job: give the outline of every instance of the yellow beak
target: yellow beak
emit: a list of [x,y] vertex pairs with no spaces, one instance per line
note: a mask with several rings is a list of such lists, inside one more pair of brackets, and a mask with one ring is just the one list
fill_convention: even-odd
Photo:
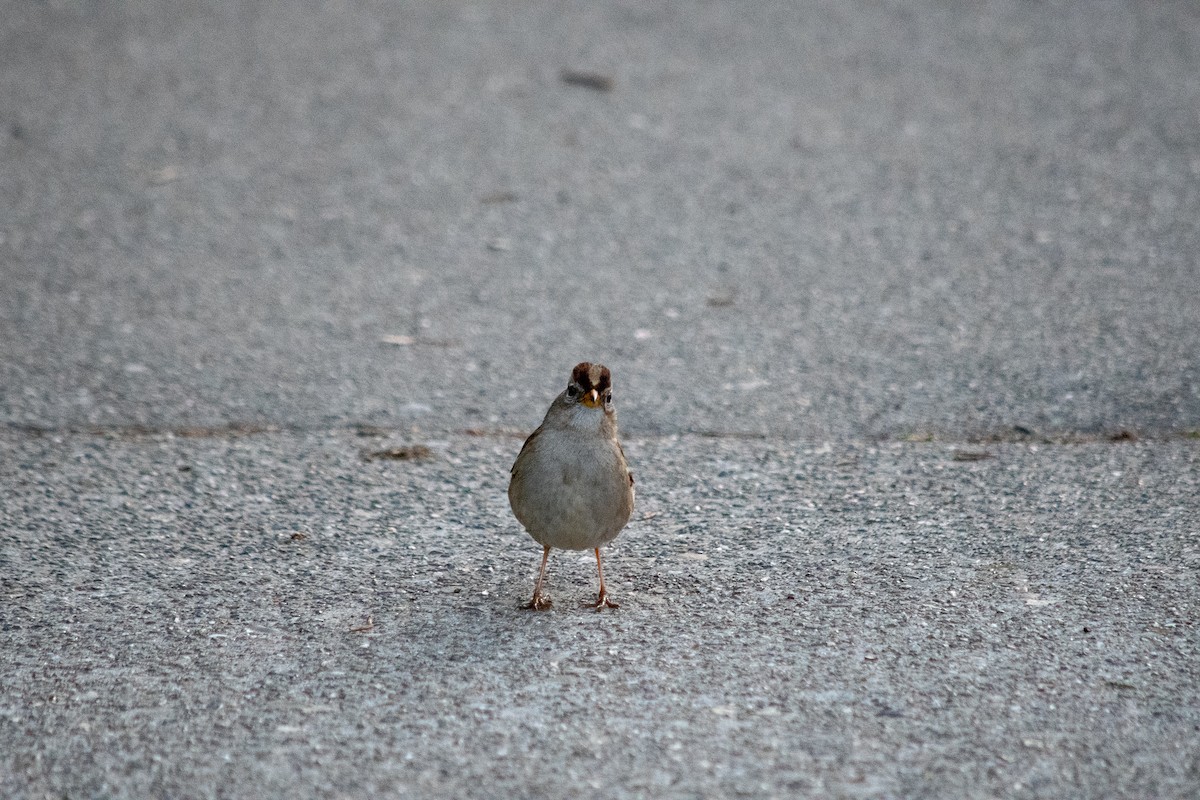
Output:
[[600,406],[601,404],[598,393],[594,388],[580,397],[580,402],[585,406],[589,408],[595,408]]

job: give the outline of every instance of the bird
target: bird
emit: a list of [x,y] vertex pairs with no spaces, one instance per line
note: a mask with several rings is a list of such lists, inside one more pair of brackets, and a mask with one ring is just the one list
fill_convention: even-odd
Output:
[[595,610],[620,608],[606,593],[600,547],[612,541],[626,525],[634,509],[634,478],[618,437],[617,416],[613,404],[611,370],[600,364],[581,362],[573,368],[566,388],[553,400],[541,424],[525,441],[511,469],[508,495],[513,514],[534,540],[543,546],[541,565],[531,601],[522,607],[538,611],[549,609],[553,603],[543,589],[551,549],[594,550],[599,578],[599,590]]

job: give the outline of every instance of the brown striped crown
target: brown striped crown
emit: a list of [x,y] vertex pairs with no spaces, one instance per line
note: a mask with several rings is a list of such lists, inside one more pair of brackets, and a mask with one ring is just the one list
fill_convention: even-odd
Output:
[[581,395],[587,395],[593,388],[600,397],[604,397],[606,391],[611,388],[611,374],[609,369],[603,365],[586,362],[581,362],[574,367],[571,377],[571,383],[577,386]]

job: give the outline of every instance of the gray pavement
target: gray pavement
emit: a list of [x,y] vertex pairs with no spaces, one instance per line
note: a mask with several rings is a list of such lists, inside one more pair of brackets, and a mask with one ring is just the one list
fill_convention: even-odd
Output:
[[[1200,17],[1192,3],[409,4],[6,3],[0,14],[0,797],[1193,797],[1200,793],[1200,264]],[[619,612],[584,611],[595,575],[581,554],[557,553],[551,567],[552,612],[520,613],[539,555],[506,509],[506,467],[577,359],[609,364],[640,494],[634,520],[605,560]],[[417,445],[412,460],[367,458],[374,450]],[[563,69],[599,75],[600,89],[564,82]]]

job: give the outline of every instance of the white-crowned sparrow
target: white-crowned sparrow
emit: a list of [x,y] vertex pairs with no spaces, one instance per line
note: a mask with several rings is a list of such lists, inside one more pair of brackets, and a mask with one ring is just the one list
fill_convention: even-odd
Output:
[[583,362],[574,367],[567,388],[555,398],[540,425],[526,440],[512,468],[508,495],[513,512],[535,541],[544,546],[541,565],[532,600],[524,607],[536,610],[548,609],[552,602],[542,591],[550,549],[594,550],[599,574],[599,593],[595,609],[619,607],[607,597],[599,548],[616,537],[629,520],[634,504],[634,480],[617,436],[616,414],[612,404],[611,373],[602,365]]

